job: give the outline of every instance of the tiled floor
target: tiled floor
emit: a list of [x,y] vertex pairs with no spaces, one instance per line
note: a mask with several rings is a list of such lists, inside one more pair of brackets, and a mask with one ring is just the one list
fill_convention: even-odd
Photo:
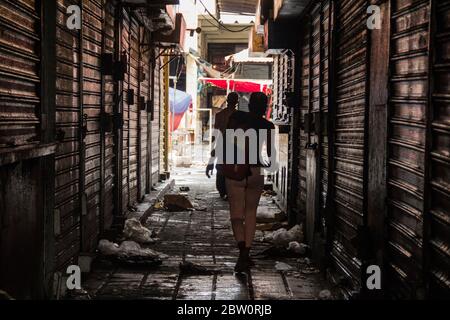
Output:
[[[308,266],[304,259],[288,258],[278,259],[269,259],[255,258],[256,265],[248,277],[233,275],[233,269],[238,253],[233,237],[228,215],[228,203],[220,199],[214,187],[214,180],[205,178],[201,169],[181,169],[171,176],[177,181],[173,192],[178,192],[180,186],[190,186],[189,198],[198,205],[207,207],[207,211],[181,212],[171,212],[157,211],[153,212],[147,222],[147,228],[158,229],[160,241],[148,247],[169,255],[161,266],[150,269],[116,266],[111,264],[94,267],[91,273],[85,277],[83,285],[93,299],[162,299],[211,300],[284,299],[317,299],[320,291],[327,288],[321,272],[303,272]],[[199,274],[189,275],[180,273],[179,264],[184,261],[190,261],[211,269],[211,274],[203,275]],[[278,210],[270,197],[262,197],[260,205],[261,210]],[[294,271],[280,272],[275,269],[275,261],[283,261],[294,267]],[[270,245],[257,240],[252,252],[257,253]]]

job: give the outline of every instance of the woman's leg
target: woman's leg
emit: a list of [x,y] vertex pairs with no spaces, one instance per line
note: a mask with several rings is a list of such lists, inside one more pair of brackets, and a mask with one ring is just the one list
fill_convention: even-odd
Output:
[[244,225],[245,205],[245,195],[246,181],[237,181],[226,178],[226,185],[228,197],[230,208],[230,218],[235,239],[238,243],[245,241],[245,229]]
[[246,247],[249,248],[251,247],[254,238],[256,227],[256,221],[257,209],[264,186],[264,175],[261,175],[260,168],[256,167],[252,169],[252,175],[249,177],[245,194],[245,237]]

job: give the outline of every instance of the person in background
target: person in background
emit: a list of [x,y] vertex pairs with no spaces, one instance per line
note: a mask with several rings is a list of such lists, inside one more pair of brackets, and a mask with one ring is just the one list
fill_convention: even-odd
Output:
[[[235,112],[239,101],[239,95],[235,92],[230,92],[227,97],[227,107],[215,115],[214,129],[219,130],[223,137],[225,136],[225,131],[227,127],[230,116]],[[225,181],[225,176],[223,175],[222,164],[216,164],[216,188],[219,193],[221,198],[225,200],[227,199],[227,193]],[[206,174],[209,179],[213,173],[214,165],[213,160],[211,160],[215,158],[215,145],[213,140],[213,149],[211,153],[211,158],[208,165],[206,169]]]
[[[240,253],[235,268],[236,273],[246,272],[253,264],[249,255],[256,229],[256,219],[257,209],[264,186],[264,174],[262,170],[263,167],[267,168],[271,166],[270,160],[264,163],[266,159],[272,159],[276,152],[271,136],[272,132],[275,128],[273,123],[264,118],[268,105],[268,98],[264,93],[256,92],[251,94],[249,102],[249,112],[237,111],[230,116],[227,129],[237,130],[238,129],[256,131],[257,144],[256,148],[244,147],[246,153],[257,152],[255,159],[257,159],[256,163],[249,163],[250,154],[245,155],[247,160],[245,165],[237,165],[244,169],[242,176],[236,177],[236,175],[229,171],[234,165],[224,165],[224,173],[226,177],[226,185],[230,210],[230,218],[235,239]],[[266,145],[266,151],[263,155],[263,146]]]

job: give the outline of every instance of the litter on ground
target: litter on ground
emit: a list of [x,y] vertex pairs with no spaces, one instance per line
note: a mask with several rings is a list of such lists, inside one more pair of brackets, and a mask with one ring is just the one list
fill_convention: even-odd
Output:
[[124,241],[119,245],[103,238],[99,243],[98,248],[99,253],[104,257],[124,263],[128,264],[149,265],[157,265],[161,264],[163,259],[167,259],[169,256],[148,248],[142,248],[137,242],[133,241]]
[[288,245],[288,246],[287,250],[300,255],[305,255],[307,251],[308,247],[309,246],[303,243],[300,243],[296,241],[291,241]]
[[279,271],[288,271],[293,269],[293,267],[286,263],[282,262],[276,262],[275,267],[276,270]]
[[279,229],[266,235],[264,239],[265,241],[270,242],[279,247],[284,247],[288,246],[290,242],[295,241],[299,242],[299,243],[303,242],[304,237],[302,229],[302,225],[297,225],[288,230],[284,228]]
[[178,194],[166,194],[164,197],[164,206],[168,209],[166,210],[174,212],[181,211],[191,210],[195,209],[191,202],[186,196]]
[[123,233],[126,238],[140,243],[152,243],[156,241],[156,234],[147,228],[143,226],[139,220],[135,218],[126,219]]

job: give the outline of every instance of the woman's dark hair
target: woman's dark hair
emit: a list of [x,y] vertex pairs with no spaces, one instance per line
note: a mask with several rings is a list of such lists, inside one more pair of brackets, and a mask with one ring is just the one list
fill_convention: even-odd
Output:
[[227,97],[227,102],[228,106],[233,106],[233,107],[237,105],[239,101],[239,97],[238,93],[234,92],[230,92]]
[[254,114],[261,116],[263,116],[265,113],[267,109],[268,103],[268,99],[267,95],[261,92],[253,92],[250,97],[249,102],[249,111]]

